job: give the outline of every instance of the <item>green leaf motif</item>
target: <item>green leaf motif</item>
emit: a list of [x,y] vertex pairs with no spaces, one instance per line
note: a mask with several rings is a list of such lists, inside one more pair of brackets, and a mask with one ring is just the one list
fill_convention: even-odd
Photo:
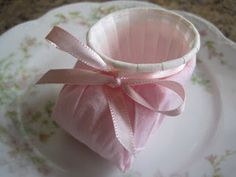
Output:
[[116,11],[119,10],[132,7],[136,7],[135,3],[134,5],[121,5],[123,6],[117,5],[113,5],[105,7],[104,6],[100,6],[93,9],[89,15],[85,14],[87,15],[82,14],[80,11],[70,11],[67,13],[59,13],[54,15],[55,19],[55,20],[52,24],[52,26],[68,23],[68,22],[72,21],[76,23],[80,23],[80,25],[82,25],[86,27],[89,27],[95,23],[104,16]]
[[48,101],[45,105],[44,110],[47,114],[47,116],[51,116],[53,107],[55,103],[51,101]]
[[101,6],[94,9],[90,15],[87,20],[88,21],[90,26],[97,22],[98,20],[107,15],[118,10],[120,10],[128,7],[124,6],[120,6],[112,5],[114,6],[106,7]]
[[23,57],[24,58],[29,58],[31,56],[29,51],[31,47],[41,44],[42,43],[38,43],[36,39],[36,38],[28,36],[24,39],[24,40],[20,45],[20,50],[22,51]]
[[[5,118],[3,122],[1,119],[0,126],[0,142],[6,145],[9,150],[8,154],[10,159],[21,158],[20,162],[25,163],[26,161],[35,165],[39,171],[44,172],[48,172],[47,168],[46,160],[40,155],[34,152],[32,146],[23,138],[23,134],[22,124],[19,119],[16,105],[17,101],[17,97],[21,94],[22,91],[26,89],[30,90],[32,86],[29,81],[35,76],[35,71],[33,74],[25,67],[31,55],[31,50],[43,44],[34,37],[30,36],[26,36],[19,46],[18,49],[13,52],[9,53],[6,57],[0,59],[0,106],[4,106],[5,110]],[[34,122],[41,117],[41,112],[34,112],[32,115],[32,122]],[[26,131],[30,132],[36,136],[38,135],[33,128],[29,127]],[[55,128],[53,122],[51,125]],[[29,160],[25,159],[31,159]]]
[[58,13],[53,16],[57,19],[53,22],[53,25],[51,26],[55,26],[60,24],[61,23],[66,23],[67,21],[67,19],[65,15],[61,13]]
[[75,19],[81,16],[81,13],[78,11],[71,11],[70,13],[69,11],[69,16],[71,19]]
[[208,49],[212,49],[215,50],[214,42],[209,40],[205,42],[205,46],[206,45]]
[[209,91],[210,87],[210,80],[204,78],[198,74],[194,73],[191,78],[191,82],[195,85],[199,85],[205,88],[206,91]]
[[47,143],[51,136],[53,136],[55,132],[58,127],[57,125],[51,117],[52,111],[55,103],[50,100],[48,101],[47,101],[42,105],[38,105],[38,107],[31,107],[31,105],[29,105],[24,108],[25,109],[23,112],[23,117],[25,117],[25,119],[23,119],[24,129],[26,133],[26,136],[30,136],[31,139],[40,141],[42,143]]
[[30,80],[31,76],[31,74],[26,70],[25,66],[31,54],[30,53],[31,49],[40,45],[41,45],[41,42],[37,41],[35,37],[28,36],[27,35],[21,43],[20,42],[19,50],[15,52],[10,53],[9,55],[4,58],[0,58],[0,105],[6,105],[11,103],[14,102],[20,91],[25,88],[27,84],[26,83]]
[[229,157],[236,154],[236,150],[234,151],[226,150],[224,154],[222,155],[210,155],[206,157],[206,158],[210,164],[212,168],[213,172],[212,177],[223,177],[223,175],[221,171],[221,167],[222,163],[226,161]]
[[208,55],[209,59],[215,58],[216,59],[220,62],[220,64],[224,65],[227,64],[223,57],[224,57],[224,54],[222,52],[218,51],[217,50],[215,46],[215,42],[210,40],[209,40],[205,41],[204,47],[205,46],[206,46],[208,50]]

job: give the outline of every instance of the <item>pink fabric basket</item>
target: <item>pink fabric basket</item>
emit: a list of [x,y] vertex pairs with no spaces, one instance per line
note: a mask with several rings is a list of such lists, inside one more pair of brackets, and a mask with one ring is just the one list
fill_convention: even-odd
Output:
[[[87,37],[88,46],[98,54],[107,65],[114,67],[118,73],[128,73],[132,75],[155,73],[161,75],[161,79],[172,81],[183,84],[190,78],[195,66],[196,58],[196,54],[199,49],[200,43],[199,35],[195,27],[187,20],[181,16],[170,11],[151,8],[133,8],[115,12],[103,18],[94,25],[89,31]],[[116,164],[121,170],[125,171],[130,168],[133,158],[133,154],[126,149],[120,142],[114,129],[116,128],[112,119],[113,119],[104,90],[105,85],[81,85],[65,84],[61,91],[53,113],[53,119],[64,129],[74,137],[104,158]],[[135,151],[137,152],[143,149],[151,133],[159,127],[165,115],[161,113],[151,110],[136,102],[127,95],[123,94],[134,138],[134,143]],[[136,85],[131,87],[153,106],[159,109],[166,110],[176,101],[176,95],[168,89],[154,83]],[[77,61],[74,69],[84,69],[91,68]]]

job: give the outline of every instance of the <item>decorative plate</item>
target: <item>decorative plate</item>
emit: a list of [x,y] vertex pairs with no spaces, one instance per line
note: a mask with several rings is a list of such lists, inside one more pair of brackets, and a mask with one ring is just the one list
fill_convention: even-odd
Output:
[[9,177],[38,177],[42,176],[57,177],[79,176],[84,177],[201,177],[234,177],[236,173],[236,122],[235,117],[236,111],[235,107],[236,101],[236,59],[236,44],[225,38],[219,30],[210,23],[200,17],[181,11],[176,11],[195,24],[201,35],[201,47],[198,57],[196,70],[186,87],[188,97],[186,109],[182,115],[175,119],[166,118],[159,130],[151,137],[144,151],[138,154],[130,171],[122,173],[110,164],[68,135],[50,118],[51,112],[61,86],[35,86],[34,84],[41,74],[52,68],[72,67],[75,61],[72,57],[50,46],[44,38],[54,25],[58,25],[85,41],[87,31],[97,20],[111,12],[125,8],[143,6],[161,7],[149,3],[134,1],[118,1],[102,3],[80,3],[68,5],[52,10],[39,19],[21,24],[2,34],[0,38],[0,159],[0,176]]

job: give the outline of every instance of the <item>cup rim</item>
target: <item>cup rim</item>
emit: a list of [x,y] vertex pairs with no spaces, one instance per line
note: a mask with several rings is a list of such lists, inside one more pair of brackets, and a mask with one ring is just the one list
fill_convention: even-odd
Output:
[[[117,11],[110,14],[104,17],[99,20],[88,30],[87,35],[87,42],[88,46],[92,48],[106,63],[111,65],[116,68],[124,71],[133,72],[151,72],[162,71],[166,70],[173,69],[180,66],[185,64],[194,57],[199,50],[200,48],[200,36],[198,31],[194,25],[188,20],[182,16],[170,10],[162,9],[164,8],[152,7],[133,7],[135,8],[130,8]],[[167,15],[170,15],[176,18],[180,21],[184,23],[193,31],[194,37],[194,43],[192,48],[182,56],[178,58],[166,61],[159,63],[147,63],[139,64],[127,62],[122,61],[113,59],[112,58],[97,50],[92,41],[92,34],[94,30],[94,28],[98,25],[103,21],[113,16],[117,16],[126,13],[130,11],[138,11],[140,10],[150,10],[155,11],[158,13],[163,13]]]

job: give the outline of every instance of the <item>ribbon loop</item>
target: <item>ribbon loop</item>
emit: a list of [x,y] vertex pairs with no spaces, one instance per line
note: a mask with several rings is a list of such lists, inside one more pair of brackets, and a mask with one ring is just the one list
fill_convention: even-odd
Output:
[[[107,65],[97,53],[70,34],[59,27],[54,27],[46,38],[59,48],[75,57],[80,61],[91,67],[93,69],[60,69],[48,71],[36,84],[54,83],[58,83],[80,85],[99,85],[104,86],[104,93],[106,96],[108,102],[108,106],[110,111],[116,137],[122,146],[130,153],[135,153],[134,137],[134,133],[131,126],[130,119],[125,100],[124,95],[128,95],[133,101],[143,106],[152,111],[171,116],[176,116],[183,112],[185,100],[185,92],[183,86],[177,82],[168,80],[165,78],[171,74],[169,73],[176,73],[183,69],[183,65],[173,70],[160,73],[147,74],[133,73],[130,76],[129,73],[123,73],[123,76],[120,76],[119,73]],[[170,110],[160,110],[150,104],[139,94],[131,87],[134,85],[144,85],[147,84],[157,84],[173,91],[182,99],[182,103],[177,108]]]
[[59,27],[55,26],[51,31],[46,37],[46,39],[59,49],[68,53],[76,58],[81,62],[89,66],[99,70],[109,71],[111,69],[103,60],[99,55],[86,45],[81,42],[72,35]]
[[180,114],[184,109],[185,103],[185,94],[183,86],[176,82],[172,81],[161,81],[163,80],[156,82],[155,84],[165,87],[168,89],[172,90],[175,93],[181,98],[182,102],[180,105],[173,109],[169,110],[159,110],[159,109],[154,107],[147,102],[143,97],[134,90],[131,86],[127,85],[123,87],[124,90],[127,95],[137,103],[155,112],[156,112],[170,116],[176,116]]

